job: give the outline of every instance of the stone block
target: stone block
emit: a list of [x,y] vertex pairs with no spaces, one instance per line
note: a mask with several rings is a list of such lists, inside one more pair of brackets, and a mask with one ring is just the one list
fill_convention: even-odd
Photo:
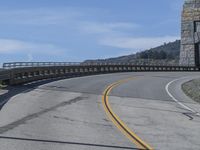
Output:
[[199,21],[200,23],[200,0],[186,0],[183,7],[182,16],[181,21],[182,19],[181,26],[181,41],[180,60],[180,65],[187,65],[189,66],[198,65],[200,64],[195,64],[195,45],[196,43],[200,43],[200,32],[195,32],[198,31],[199,31],[200,25],[200,24],[196,23],[197,22]]

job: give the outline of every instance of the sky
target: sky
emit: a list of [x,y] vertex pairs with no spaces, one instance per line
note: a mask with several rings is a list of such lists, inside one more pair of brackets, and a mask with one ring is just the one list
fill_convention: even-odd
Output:
[[180,38],[180,21],[181,11],[184,0],[0,0],[0,65],[4,62],[41,61],[72,62],[79,62],[88,59],[99,59],[131,54],[161,45],[164,43],[170,42]]

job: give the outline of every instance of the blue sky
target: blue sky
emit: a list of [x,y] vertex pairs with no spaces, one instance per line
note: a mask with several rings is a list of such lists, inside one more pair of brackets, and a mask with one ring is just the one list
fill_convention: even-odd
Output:
[[161,45],[165,42],[173,41],[180,38],[180,19],[181,11],[184,0],[5,0],[7,1],[0,0],[0,63],[4,62],[19,61],[81,61],[88,59],[106,58],[135,53],[135,52]]

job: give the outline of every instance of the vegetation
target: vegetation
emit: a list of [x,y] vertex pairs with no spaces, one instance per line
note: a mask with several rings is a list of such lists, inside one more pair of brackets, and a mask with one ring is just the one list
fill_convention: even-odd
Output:
[[154,48],[141,52],[137,53],[136,55],[137,57],[135,58],[150,59],[166,59],[170,60],[177,59],[179,58],[180,48],[180,40],[176,40],[175,42],[165,43],[162,45],[158,47]]
[[157,52],[159,51],[143,51],[145,52],[141,52],[139,55],[139,58],[144,59],[167,59],[167,53],[163,51]]
[[[135,54],[113,58],[104,59],[94,60],[90,60],[84,61],[88,63],[92,62],[97,63],[95,62],[100,62],[117,63],[125,63],[129,62],[132,63],[136,63],[140,61],[142,63],[146,63],[147,61],[155,64],[159,62],[164,63],[162,62],[169,63],[176,63],[178,64],[180,49],[180,40],[176,40],[176,41],[168,43],[164,43],[163,45],[140,52],[139,52]],[[161,61],[158,61],[159,60]]]

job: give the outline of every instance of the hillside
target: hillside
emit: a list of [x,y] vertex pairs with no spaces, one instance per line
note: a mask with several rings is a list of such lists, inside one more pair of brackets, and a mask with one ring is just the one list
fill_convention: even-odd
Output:
[[105,59],[91,60],[87,60],[84,62],[90,63],[90,62],[94,63],[98,62],[115,63],[141,63],[139,64],[149,63],[153,64],[159,62],[163,64],[164,63],[178,63],[179,56],[180,50],[180,40],[176,40],[176,41],[168,43],[164,43],[163,45],[153,48],[134,54],[123,56],[112,58]]

